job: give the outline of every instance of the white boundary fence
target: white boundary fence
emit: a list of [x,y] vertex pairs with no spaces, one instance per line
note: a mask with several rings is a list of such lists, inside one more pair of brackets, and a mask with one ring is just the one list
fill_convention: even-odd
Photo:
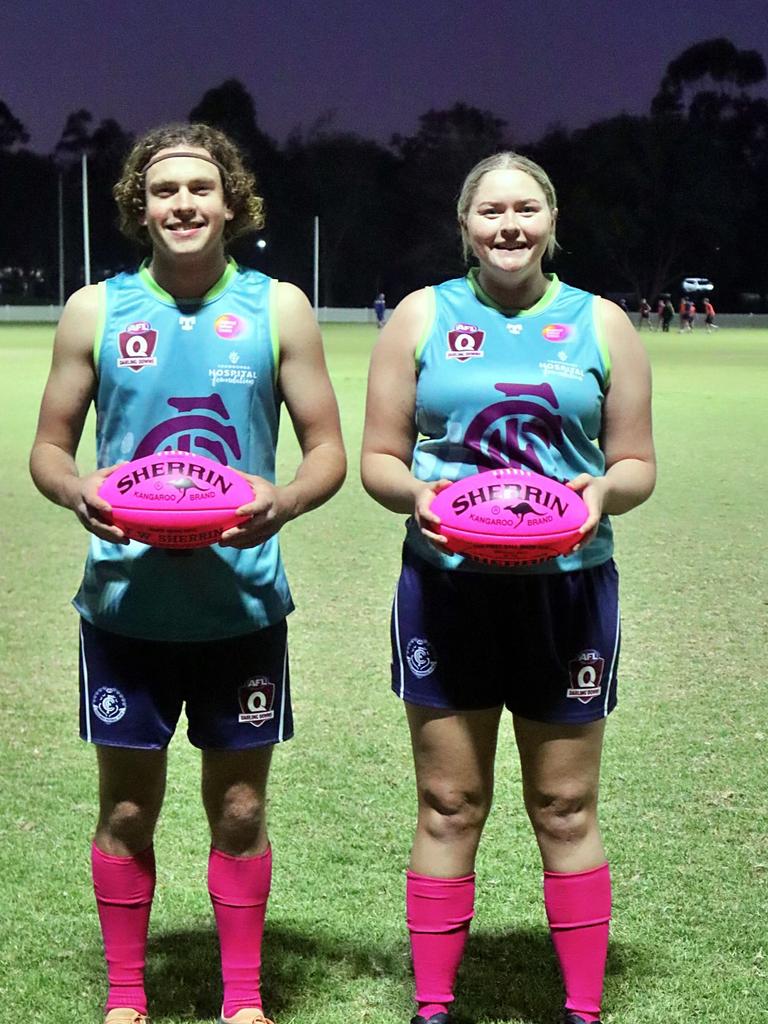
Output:
[[[40,306],[0,305],[0,323],[56,323],[61,315],[61,308],[57,305]],[[375,311],[371,308],[319,307],[318,316],[320,323],[353,323],[376,324]],[[741,327],[768,328],[768,314],[742,314],[724,313],[716,315],[716,323],[721,327]],[[704,324],[703,314],[699,312],[695,329],[703,328]],[[677,315],[671,326],[671,334],[677,330]],[[635,323],[637,315],[633,313],[629,315]],[[392,311],[388,309],[387,316]],[[655,316],[653,320],[655,326]]]
[[[0,322],[13,322],[56,323],[61,315],[61,307],[57,305],[39,306],[11,305],[0,305]],[[373,308],[345,308],[319,307],[319,322],[362,323],[376,324],[376,319]]]

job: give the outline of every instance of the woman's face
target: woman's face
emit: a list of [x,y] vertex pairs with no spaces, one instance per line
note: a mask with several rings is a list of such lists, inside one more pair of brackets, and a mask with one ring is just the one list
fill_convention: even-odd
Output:
[[526,172],[514,168],[489,171],[481,178],[472,200],[465,224],[465,230],[470,246],[482,266],[495,271],[514,273],[540,266],[554,228],[556,212],[550,210],[542,187]]

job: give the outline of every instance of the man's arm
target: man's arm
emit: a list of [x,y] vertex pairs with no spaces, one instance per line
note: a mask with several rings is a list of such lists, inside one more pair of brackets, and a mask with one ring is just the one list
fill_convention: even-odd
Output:
[[109,467],[83,477],[79,474],[75,457],[88,410],[96,390],[96,376],[93,358],[93,342],[99,314],[98,286],[88,286],[73,294],[66,304],[55,335],[52,363],[41,405],[37,430],[30,458],[30,471],[35,485],[49,500],[73,511],[87,530],[108,541],[126,542],[122,531],[103,522],[99,513],[109,512],[110,506],[97,495],[98,488],[114,467]]
[[253,517],[248,522],[225,532],[221,543],[236,547],[251,547],[264,542],[290,520],[325,503],[340,487],[346,474],[346,460],[340,426],[338,408],[326,366],[320,332],[307,299],[299,289],[287,283],[279,283],[277,301],[280,354],[278,384],[290,416],[303,456],[293,480],[284,485],[276,486],[257,476],[248,476],[254,488],[254,501],[238,510]]

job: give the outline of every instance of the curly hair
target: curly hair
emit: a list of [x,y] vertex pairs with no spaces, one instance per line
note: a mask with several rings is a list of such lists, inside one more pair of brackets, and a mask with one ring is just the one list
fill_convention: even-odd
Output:
[[551,258],[560,246],[556,238],[554,216],[558,205],[554,186],[545,170],[532,160],[514,152],[506,151],[496,154],[481,161],[473,167],[465,179],[457,204],[457,214],[461,233],[464,259],[469,260],[472,251],[466,228],[467,219],[476,192],[482,178],[487,173],[497,170],[520,170],[532,177],[542,189],[549,211],[553,216],[552,228],[546,251],[547,256]]
[[260,229],[264,224],[263,199],[255,194],[256,184],[255,177],[245,166],[241,152],[228,136],[213,127],[198,123],[189,124],[173,123],[153,129],[138,139],[125,160],[120,178],[112,190],[119,210],[119,227],[124,235],[146,248],[151,247],[147,230],[140,222],[146,208],[145,172],[147,165],[156,153],[166,148],[191,146],[205,148],[220,170],[225,200],[234,215],[224,228],[225,243],[247,232]]

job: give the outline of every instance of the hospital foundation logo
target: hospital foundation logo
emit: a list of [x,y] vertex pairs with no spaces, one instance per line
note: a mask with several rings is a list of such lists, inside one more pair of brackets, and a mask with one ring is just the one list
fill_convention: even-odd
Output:
[[101,687],[92,695],[91,706],[96,717],[108,725],[114,724],[124,717],[127,707],[127,702],[122,692],[113,687]]
[[147,366],[157,365],[157,360],[154,353],[158,337],[158,332],[152,328],[150,322],[135,322],[127,326],[125,330],[118,334],[118,343],[120,355],[117,361],[118,368],[128,367],[136,373]]
[[474,358],[484,357],[482,349],[486,333],[474,325],[459,323],[452,330],[447,332],[447,340],[448,346],[445,354],[447,359],[454,359],[461,362]]
[[597,650],[585,650],[574,659],[569,662],[569,673],[570,685],[566,694],[568,698],[579,700],[583,704],[589,703],[592,699],[601,695],[602,688],[601,684],[605,661]]
[[431,644],[426,639],[413,637],[408,643],[406,650],[406,660],[413,675],[420,678],[430,675],[435,669],[437,665],[437,659]]
[[266,677],[256,677],[247,681],[239,688],[238,695],[241,712],[238,716],[238,722],[250,724],[257,728],[267,721],[274,719],[274,699],[275,685]]

